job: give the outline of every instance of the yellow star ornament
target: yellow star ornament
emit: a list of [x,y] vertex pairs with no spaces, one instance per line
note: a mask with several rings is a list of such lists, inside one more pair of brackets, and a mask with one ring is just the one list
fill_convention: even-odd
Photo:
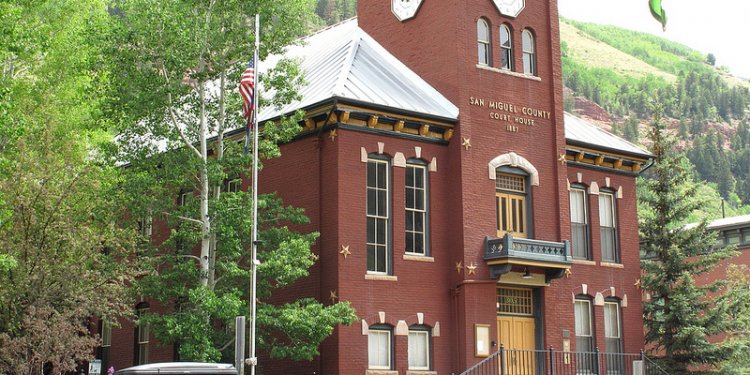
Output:
[[349,245],[341,245],[342,249],[339,253],[343,255],[346,260],[347,256],[351,254],[350,250],[349,249]]

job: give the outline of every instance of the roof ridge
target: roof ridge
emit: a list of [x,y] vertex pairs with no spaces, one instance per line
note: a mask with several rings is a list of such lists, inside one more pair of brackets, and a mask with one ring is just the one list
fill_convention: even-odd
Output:
[[362,34],[365,32],[357,26],[354,36],[351,40],[353,44],[349,47],[350,49],[347,58],[342,67],[342,74],[340,74],[334,87],[332,91],[336,95],[343,95],[343,89],[350,74],[357,53],[359,49],[363,39]]
[[313,32],[298,39],[299,41],[303,41],[311,38],[329,30],[337,27],[345,23],[355,21],[356,23],[357,17],[355,16],[338,22],[334,24],[324,27]]

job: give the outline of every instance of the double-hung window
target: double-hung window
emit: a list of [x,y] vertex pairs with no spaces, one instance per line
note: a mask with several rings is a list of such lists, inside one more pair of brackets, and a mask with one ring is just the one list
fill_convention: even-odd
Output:
[[601,243],[602,261],[615,263],[619,262],[619,254],[617,244],[617,223],[614,193],[601,191],[598,198],[599,206],[599,219]]
[[622,353],[623,347],[621,329],[621,312],[620,305],[618,301],[611,300],[604,303],[604,323],[606,344],[607,362],[607,373],[613,375],[624,374],[624,364],[623,358],[617,354]]
[[500,44],[500,59],[501,57],[500,69],[513,70],[512,36],[511,31],[506,24],[501,25],[499,30]]
[[516,237],[526,238],[528,234],[527,215],[527,180],[526,176],[507,173],[497,173],[496,180],[497,234],[499,238],[506,234],[510,234]]
[[596,365],[596,360],[594,352],[594,337],[591,300],[580,298],[576,298],[574,306],[575,336],[576,340],[576,365],[578,374],[592,374]]
[[427,250],[427,232],[428,214],[427,199],[428,193],[427,188],[427,169],[425,165],[409,163],[406,167],[405,196],[405,252],[414,255],[428,255]]
[[391,370],[393,367],[392,354],[393,350],[392,329],[384,326],[373,326],[368,331],[368,368],[375,370]]
[[408,339],[408,370],[430,370],[430,331],[427,327],[417,326],[413,326],[409,328]]
[[570,192],[571,237],[572,257],[582,259],[591,259],[589,248],[589,239],[588,214],[586,198],[586,190],[581,187],[571,187]]
[[480,18],[477,22],[477,31],[478,53],[478,64],[483,65],[491,66],[491,56],[490,29],[488,23],[485,19]]
[[136,314],[138,318],[136,328],[136,355],[135,357],[137,365],[146,364],[148,363],[148,353],[150,337],[149,330],[149,324],[143,320],[144,315],[148,312],[148,304],[142,303],[137,306]]
[[376,159],[372,158],[367,161],[367,199],[366,203],[367,221],[367,271],[373,273],[390,274],[390,235],[390,190],[389,161],[382,159]]
[[523,61],[523,71],[525,74],[537,76],[536,51],[534,37],[530,30],[527,29],[522,31],[522,39]]

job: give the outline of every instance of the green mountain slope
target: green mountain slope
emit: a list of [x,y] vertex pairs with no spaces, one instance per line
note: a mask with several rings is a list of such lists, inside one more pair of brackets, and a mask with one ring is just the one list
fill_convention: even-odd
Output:
[[600,118],[602,110],[610,114],[612,131],[636,143],[639,139],[639,124],[646,124],[650,118],[649,104],[655,101],[662,102],[672,130],[680,137],[682,147],[695,167],[697,177],[708,182],[717,189],[721,196],[736,207],[750,202],[750,82],[732,76],[727,72],[710,64],[710,58],[686,46],[652,35],[613,27],[560,19],[562,47],[563,79],[569,93],[565,109]]
[[566,44],[569,57],[588,66],[609,69],[618,74],[636,77],[643,77],[648,75],[652,75],[664,78],[670,82],[677,80],[675,75],[664,71],[634,56],[620,50],[591,36],[567,21],[561,19],[560,28],[561,40]]

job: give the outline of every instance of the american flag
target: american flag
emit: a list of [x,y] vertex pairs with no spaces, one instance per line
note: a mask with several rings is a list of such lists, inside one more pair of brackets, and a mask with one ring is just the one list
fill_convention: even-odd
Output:
[[244,100],[243,107],[243,111],[245,119],[248,120],[248,125],[250,128],[253,124],[250,121],[254,108],[254,99],[253,101],[254,94],[255,76],[254,59],[251,59],[241,77],[239,88],[240,93]]

